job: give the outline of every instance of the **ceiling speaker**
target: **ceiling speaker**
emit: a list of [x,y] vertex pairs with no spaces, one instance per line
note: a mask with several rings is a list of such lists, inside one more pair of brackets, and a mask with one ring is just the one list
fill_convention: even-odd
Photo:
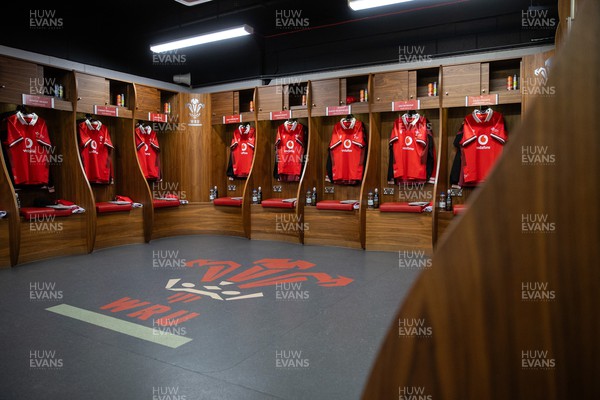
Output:
[[186,73],[188,74],[182,74],[174,75],[173,77],[173,81],[176,83],[180,84],[184,84],[188,86],[191,86],[191,73]]

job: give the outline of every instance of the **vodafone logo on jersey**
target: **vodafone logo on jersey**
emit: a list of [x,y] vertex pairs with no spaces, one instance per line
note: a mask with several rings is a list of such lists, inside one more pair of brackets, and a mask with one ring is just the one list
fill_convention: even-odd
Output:
[[349,139],[345,139],[343,142],[344,151],[343,149],[342,152],[352,152],[351,145],[352,147],[352,141]]
[[26,138],[25,141],[25,146],[27,149],[31,149],[33,146],[33,140],[29,138]]
[[247,153],[247,151],[248,145],[246,143],[242,143],[241,145],[241,149],[242,153]]
[[93,139],[90,143],[91,148],[95,150],[97,149],[97,142],[94,140]]
[[292,149],[294,148],[294,141],[292,140],[288,140],[286,144],[286,147],[291,150]]
[[405,145],[407,146],[411,146],[413,142],[413,140],[410,136],[406,136],[405,139]]
[[477,145],[477,149],[483,150],[490,149],[490,146],[487,146],[487,145],[489,141],[489,137],[486,135],[481,135],[477,137],[477,141],[479,145],[478,147]]

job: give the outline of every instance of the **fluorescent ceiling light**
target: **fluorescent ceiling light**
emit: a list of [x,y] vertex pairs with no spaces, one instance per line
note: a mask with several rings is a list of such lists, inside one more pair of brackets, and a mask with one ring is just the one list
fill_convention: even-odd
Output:
[[174,0],[177,2],[183,4],[187,6],[193,6],[199,4],[208,2],[213,0]]
[[151,46],[150,49],[153,52],[158,53],[193,46],[228,39],[248,35],[253,33],[253,28],[247,25],[246,25],[225,30],[196,36],[188,38]]
[[348,0],[349,7],[355,11],[389,5],[407,2],[413,0]]

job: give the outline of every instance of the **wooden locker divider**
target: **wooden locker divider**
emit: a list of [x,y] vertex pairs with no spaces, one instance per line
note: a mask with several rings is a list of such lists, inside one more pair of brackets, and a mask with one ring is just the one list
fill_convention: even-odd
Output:
[[[600,258],[600,213],[597,207],[580,208],[566,206],[587,204],[600,196],[598,151],[600,139],[588,130],[600,124],[596,103],[585,98],[600,87],[600,75],[589,73],[589,67],[600,63],[600,48],[588,45],[600,36],[600,3],[586,0],[565,44],[558,49],[556,62],[547,85],[556,89],[555,95],[542,97],[533,102],[495,169],[471,201],[469,209],[437,246],[431,268],[421,273],[404,302],[393,317],[362,395],[365,400],[396,396],[400,388],[423,388],[421,395],[435,399],[594,399],[600,395],[598,338],[600,334],[600,323],[597,317],[599,272],[596,261]],[[522,165],[522,149],[528,146],[545,146],[555,158],[555,165]],[[419,321],[418,333],[411,335],[410,328],[400,331],[403,322],[410,327],[410,321]],[[540,222],[524,227],[523,218],[535,215]],[[575,114],[586,118],[567,118]]]
[[11,183],[4,156],[2,151],[0,151],[0,210],[7,211],[7,216],[0,220],[0,268],[17,265],[20,238],[19,223],[20,225],[19,213],[15,197],[15,193]]

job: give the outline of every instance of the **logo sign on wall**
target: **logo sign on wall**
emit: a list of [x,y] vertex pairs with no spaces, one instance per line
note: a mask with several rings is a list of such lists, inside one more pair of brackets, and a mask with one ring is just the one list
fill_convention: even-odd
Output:
[[201,114],[201,109],[205,108],[205,104],[200,102],[197,98],[192,98],[186,105],[189,111],[189,126],[203,126],[200,120]]

